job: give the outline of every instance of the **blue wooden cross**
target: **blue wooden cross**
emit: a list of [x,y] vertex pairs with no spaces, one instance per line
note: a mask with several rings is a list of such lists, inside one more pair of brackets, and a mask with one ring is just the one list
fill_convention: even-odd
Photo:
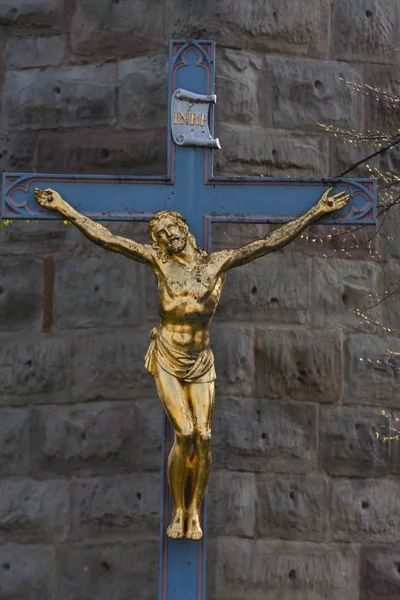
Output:
[[[376,219],[375,182],[370,179],[288,179],[252,177],[213,177],[211,148],[180,145],[178,132],[177,144],[172,140],[171,131],[175,124],[204,128],[206,124],[204,119],[171,112],[171,98],[176,90],[181,89],[197,94],[210,95],[214,94],[214,43],[210,41],[170,41],[168,168],[166,176],[145,177],[25,174],[3,174],[2,217],[8,219],[54,219],[58,216],[42,208],[34,200],[34,188],[54,187],[73,207],[95,220],[114,220],[147,221],[159,210],[176,210],[185,216],[196,239],[207,250],[211,249],[211,228],[213,222],[285,223],[309,210],[328,187],[334,187],[334,193],[345,191],[350,194],[351,200],[343,210],[323,219],[324,223],[347,224],[374,224]],[[161,505],[160,583],[159,600],[205,600],[205,538],[200,542],[167,539],[166,522],[170,510],[168,488],[165,475]],[[170,428],[166,426],[164,437],[164,466],[170,445]],[[213,130],[213,106],[208,117],[211,134]]]

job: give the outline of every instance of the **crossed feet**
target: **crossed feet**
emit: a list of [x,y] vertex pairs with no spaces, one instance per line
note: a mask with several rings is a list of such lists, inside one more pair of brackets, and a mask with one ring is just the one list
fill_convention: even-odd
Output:
[[[203,537],[203,532],[201,528],[199,515],[197,510],[188,510],[187,512],[183,509],[177,509],[173,515],[171,523],[167,529],[167,536],[173,539],[181,539],[185,537],[188,539],[199,540]],[[185,531],[185,521],[186,523],[186,534]]]

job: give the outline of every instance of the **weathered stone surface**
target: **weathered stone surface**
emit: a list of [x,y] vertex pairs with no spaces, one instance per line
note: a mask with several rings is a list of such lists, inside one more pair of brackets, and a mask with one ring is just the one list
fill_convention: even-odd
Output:
[[32,170],[32,166],[35,143],[35,134],[30,134],[23,133],[19,134],[8,134],[0,135],[0,172],[26,172]]
[[267,89],[266,96],[268,125],[278,128],[301,128],[319,130],[317,122],[327,123],[341,127],[359,129],[361,122],[361,96],[344,83],[349,80],[356,82],[360,82],[360,75],[355,69],[345,64],[331,61],[314,61],[298,60],[274,57],[268,57],[266,61],[267,77]]
[[[363,144],[356,144],[344,139],[331,133],[329,136],[329,147],[330,161],[328,173],[330,177],[339,177],[358,162],[363,160],[374,152],[374,147]],[[348,172],[348,177],[370,177],[371,174],[366,165],[373,167],[378,165],[378,157],[364,162]],[[371,100],[366,100],[367,103]]]
[[[390,211],[390,218],[386,219],[382,229],[383,233],[381,240],[382,254],[385,259],[391,257],[400,258],[400,237],[398,233],[400,226],[400,206],[394,206]],[[395,169],[392,170],[396,173]]]
[[153,397],[136,400],[134,404],[137,417],[137,428],[135,434],[135,442],[136,444],[135,453],[139,468],[148,471],[159,471],[161,466],[161,451],[162,435],[164,423],[164,412],[158,397],[155,392]]
[[130,599],[141,600],[153,600],[157,597],[158,581],[159,543],[157,539],[150,540],[142,538],[125,544],[109,544],[60,546],[57,552],[57,564],[58,574],[57,591],[60,597],[72,600],[79,600],[96,598],[96,600],[126,600]]
[[208,527],[213,536],[218,535],[224,535],[246,537],[254,537],[255,531],[255,512],[256,490],[254,474],[222,471],[214,471],[211,476],[208,489],[208,506],[207,515]]
[[329,516],[328,484],[322,477],[291,475],[263,475],[257,482],[257,517],[258,529],[261,536],[278,539],[297,540],[322,541],[326,539]]
[[127,399],[141,397],[154,393],[155,388],[153,379],[144,367],[144,357],[150,342],[149,331],[138,329],[122,329],[115,328],[114,330],[85,332],[77,333],[74,339],[74,356],[69,358],[69,362],[74,374],[74,384],[73,397],[75,401],[80,402],[96,399]]
[[43,222],[28,222],[15,220],[6,228],[0,227],[0,251],[2,254],[15,255],[22,254],[39,255],[64,251],[76,250],[80,245],[85,243],[89,247],[89,242],[72,226],[59,221]]
[[42,333],[12,335],[8,334],[0,334],[0,387],[1,391],[0,404],[16,404],[71,401],[71,372],[70,368],[71,342],[70,336],[57,336]]
[[8,409],[0,409],[0,477],[26,475],[29,473],[30,458],[31,412],[27,410]]
[[157,536],[159,532],[159,512],[160,478],[159,474],[137,474],[129,476],[106,477],[72,482],[71,489],[72,539],[79,540],[86,540],[107,537],[107,539],[122,539],[128,536],[146,534]]
[[232,326],[226,324],[222,325],[214,324],[211,330],[212,349],[215,355],[215,366],[217,374],[216,387],[217,393],[251,395],[254,385],[254,331],[250,328],[236,325]]
[[376,226],[374,225],[359,228],[352,226],[330,226],[313,224],[302,234],[295,239],[291,244],[291,251],[297,251],[312,256],[345,260],[352,260],[363,259],[372,260],[379,257],[380,240],[376,234]]
[[211,553],[209,587],[209,597],[213,600],[241,600],[246,597],[255,600],[319,600],[341,600],[358,597],[358,552],[352,545],[329,545],[306,543],[295,543],[264,540],[247,540],[231,538],[218,538],[212,543]]
[[62,541],[66,537],[69,527],[69,504],[68,483],[58,480],[42,482],[27,479],[19,480],[5,480],[0,483],[0,541],[5,542],[13,541],[38,542],[47,542]]
[[343,0],[337,0],[333,3],[332,26],[333,53],[336,58],[346,60],[355,60],[373,62],[396,62],[396,54],[393,48],[398,46],[398,32],[399,6],[396,0],[386,0],[372,3],[368,0],[354,0],[350,2]]
[[382,420],[378,409],[373,408],[336,406],[321,408],[320,417],[320,441],[321,465],[325,471],[331,475],[336,475],[362,477],[384,477],[388,471],[388,445],[376,439],[375,432],[381,433]]
[[[393,132],[393,118],[397,103],[384,100],[384,99],[377,101],[374,93],[372,90],[370,95],[365,100],[365,121],[367,129],[372,132]],[[400,89],[397,66],[371,65],[366,65],[365,70],[364,83],[396,97],[396,99],[399,95]],[[394,156],[391,151],[390,155]]]
[[66,52],[66,38],[60,35],[49,37],[37,37],[33,36],[27,37],[12,38],[7,41],[5,48],[5,64],[8,69],[17,69],[31,67],[58,66],[62,61]]
[[260,0],[253,0],[251,4],[238,1],[218,0],[205,6],[190,0],[173,0],[167,3],[168,10],[167,29],[168,37],[183,39],[198,38],[215,39],[218,45],[242,49],[252,49],[264,52],[284,52],[290,54],[314,56],[325,56],[328,50],[328,35],[329,7],[326,1],[309,0],[298,5],[288,0],[273,0],[267,3]]
[[338,479],[332,481],[331,512],[331,525],[333,538],[338,541],[365,542],[391,542],[398,540],[400,531],[400,506],[398,501],[400,490],[400,483],[395,480],[372,480],[350,479]]
[[60,15],[61,16],[63,8],[63,0],[0,0],[0,25],[15,25],[20,27],[33,26],[52,26]]
[[80,257],[75,259],[55,261],[54,300],[54,327],[59,329],[130,326],[137,324],[141,319],[141,310],[140,283],[138,279],[138,270],[135,263],[123,256],[108,252],[104,252],[99,256]]
[[265,329],[258,329],[256,339],[255,363],[257,395],[269,398],[289,398],[305,401],[338,403],[341,393],[341,346],[339,336],[335,333],[300,330],[296,331]]
[[321,136],[303,135],[295,133],[264,128],[238,125],[231,125],[219,123],[216,128],[216,135],[221,141],[222,150],[214,158],[216,174],[279,177],[318,177],[326,173],[328,159],[327,140]]
[[153,52],[157,49],[164,47],[164,2],[160,0],[153,0],[149,2],[145,0],[120,0],[111,3],[107,0],[80,0],[75,6],[71,24],[71,42],[73,51],[80,55],[90,56],[137,55]]
[[343,400],[345,404],[362,404],[378,406],[400,407],[400,397],[398,391],[398,367],[396,358],[392,358],[387,354],[388,349],[400,352],[400,338],[363,334],[349,336],[345,344],[344,360],[346,365],[346,379]]
[[54,408],[45,407],[36,409],[34,413],[33,440],[33,475],[38,475],[79,473],[84,476],[88,476],[110,472],[121,473],[134,470],[137,463],[135,433],[137,429],[137,421],[135,409],[131,402],[124,403],[96,403]]
[[361,555],[362,559],[361,574],[361,600],[397,600],[400,595],[400,575],[399,571],[400,557],[400,550],[397,544],[396,548],[392,546],[387,547],[377,546],[363,547]]
[[[378,291],[380,266],[374,262],[347,260],[328,260],[323,258],[314,260],[312,276],[312,301],[311,310],[313,326],[330,328],[347,326],[353,329],[365,329],[365,324],[360,324],[360,318],[353,312],[371,303],[369,296],[372,290]],[[369,314],[371,318],[376,317],[379,321],[379,312],[372,310]]]
[[213,430],[213,453],[215,467],[233,470],[263,472],[277,471],[285,473],[304,473],[314,469],[317,463],[316,448],[316,406],[307,404],[295,404],[287,402],[238,398],[217,397]]
[[[399,475],[400,473],[400,446],[399,441],[400,440],[396,439],[390,442],[390,470],[392,474]],[[400,413],[397,411],[386,411],[390,413],[390,426],[394,428],[396,431],[388,431],[392,437],[397,437],[397,433],[398,431],[400,435]],[[386,417],[386,425],[388,420]]]
[[52,548],[38,545],[27,545],[5,544],[0,546],[0,567],[1,571],[0,584],[0,597],[5,600],[54,600],[55,596],[54,583],[54,552]]
[[168,100],[168,62],[166,54],[150,57],[143,57],[120,61],[119,72],[118,111],[120,124],[124,127],[132,129],[140,129],[164,127],[166,123]]
[[248,321],[258,320],[287,323],[305,323],[308,319],[311,261],[298,254],[284,253],[270,255],[230,272],[225,283],[220,305],[216,316],[220,319],[242,319]]
[[61,173],[81,173],[121,175],[166,175],[166,152],[167,148],[166,133],[166,127],[163,128],[125,132],[110,130],[83,130],[68,131],[63,133],[49,132],[39,134],[36,155],[35,167],[38,172]]
[[245,52],[228,49],[222,49],[217,55],[216,90],[218,101],[218,121],[223,122],[235,122],[247,124],[257,124],[260,119],[260,107],[261,85],[262,61],[260,57]]
[[111,64],[66,67],[58,69],[54,68],[11,71],[6,72],[4,87],[3,120],[4,127],[15,130],[63,127],[72,127],[90,125],[101,125],[114,123],[115,117],[115,94],[116,64]]
[[[399,261],[392,260],[386,263],[383,275],[384,285],[382,292],[388,296],[381,304],[382,316],[381,322],[387,327],[393,329],[397,333],[400,328],[400,303],[399,280]],[[376,288],[373,288],[375,293]]]
[[0,264],[0,331],[41,330],[43,307],[43,261],[35,259],[3,259]]

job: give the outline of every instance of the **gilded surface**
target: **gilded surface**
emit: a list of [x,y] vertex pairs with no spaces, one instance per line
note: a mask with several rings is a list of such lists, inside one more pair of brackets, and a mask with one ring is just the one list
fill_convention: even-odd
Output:
[[[54,190],[35,190],[35,197],[40,205],[58,211],[80,229],[89,240],[108,250],[114,251],[152,267],[158,283],[158,301],[160,325],[151,332],[151,343],[145,358],[145,366],[154,377],[161,402],[176,435],[168,463],[168,478],[173,507],[172,520],[167,531],[169,537],[179,539],[184,537],[198,541],[203,535],[200,523],[199,512],[206,489],[211,467],[211,428],[215,398],[214,389],[215,372],[213,355],[210,348],[209,325],[219,302],[227,271],[281,248],[288,244],[311,223],[328,213],[343,208],[350,197],[343,192],[329,197],[331,189],[326,191],[315,206],[302,216],[276,229],[265,237],[237,249],[226,249],[208,254],[197,247],[195,239],[190,233],[185,219],[177,212],[164,211],[156,214],[148,228],[152,244],[140,244],[130,239],[114,235],[107,228],[76,211]],[[190,485],[189,501],[185,504],[185,490]]]

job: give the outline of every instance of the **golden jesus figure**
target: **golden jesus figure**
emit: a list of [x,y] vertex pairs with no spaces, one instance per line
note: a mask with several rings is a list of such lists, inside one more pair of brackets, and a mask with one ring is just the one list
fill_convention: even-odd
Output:
[[[310,224],[325,215],[344,207],[350,197],[343,192],[329,197],[332,187],[322,195],[318,203],[302,216],[276,229],[263,238],[236,249],[224,249],[209,254],[198,247],[185,219],[178,212],[160,211],[149,221],[148,230],[152,244],[142,244],[114,234],[107,228],[76,211],[54,190],[35,190],[35,198],[41,206],[57,211],[76,226],[89,240],[106,249],[120,253],[131,259],[144,263],[152,268],[158,283],[158,301],[160,325],[151,332],[151,343],[145,358],[145,366],[154,377],[161,402],[175,433],[175,438],[168,462],[168,479],[172,502],[172,520],[167,530],[169,538],[200,540],[203,534],[200,524],[199,512],[207,486],[211,467],[211,429],[215,397],[214,388],[215,373],[213,353],[210,348],[209,325],[217,307],[228,270],[245,264],[287,245]],[[190,476],[190,500],[185,505],[185,489]]]

